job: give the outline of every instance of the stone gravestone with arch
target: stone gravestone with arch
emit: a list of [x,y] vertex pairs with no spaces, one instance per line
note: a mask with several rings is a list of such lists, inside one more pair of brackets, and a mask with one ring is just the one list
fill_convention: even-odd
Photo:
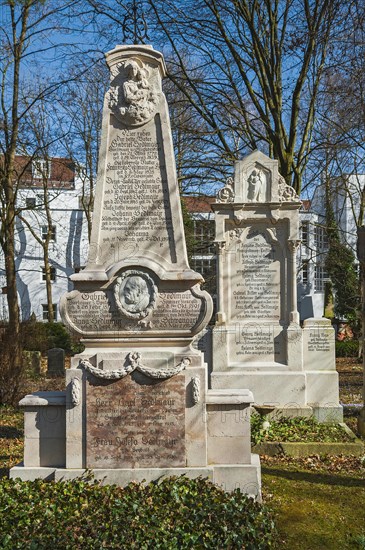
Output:
[[315,415],[321,421],[342,419],[342,408],[339,404],[338,376],[335,366],[335,351],[334,332],[328,319],[307,319],[301,328],[297,308],[297,267],[296,256],[299,239],[299,210],[301,202],[292,187],[288,186],[278,171],[278,162],[256,151],[236,163],[234,179],[229,178],[217,195],[217,201],[212,206],[215,213],[218,278],[218,308],[216,324],[213,330],[213,351],[211,383],[213,389],[226,389],[249,388],[253,392],[256,405],[280,410],[292,415]]

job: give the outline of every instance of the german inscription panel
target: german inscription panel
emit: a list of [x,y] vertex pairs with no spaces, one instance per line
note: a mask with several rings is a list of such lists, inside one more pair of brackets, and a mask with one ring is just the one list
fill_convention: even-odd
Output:
[[194,296],[190,290],[181,292],[159,292],[155,308],[148,316],[141,319],[128,317],[118,308],[112,289],[107,291],[81,292],[75,291],[72,298],[67,299],[67,313],[74,328],[83,333],[97,332],[100,336],[104,332],[130,330],[142,331],[161,330],[176,330],[193,331],[194,326],[199,322],[204,314],[204,305],[201,299]]
[[153,121],[140,129],[125,129],[111,130],[112,135],[109,147],[106,167],[104,197],[102,212],[100,242],[101,254],[107,260],[115,262],[138,253],[151,250],[164,257],[171,258],[170,243],[173,243],[173,229],[166,171],[166,166],[159,161],[163,156],[162,145],[158,139]]
[[309,332],[308,347],[308,352],[331,352],[331,344],[333,337],[332,333],[327,330],[322,331],[318,329],[319,330],[312,330]]
[[228,343],[230,359],[233,362],[243,362],[248,361],[253,362],[257,361],[262,362],[281,362],[284,360],[283,353],[283,335],[281,327],[276,325],[270,325],[251,322],[236,323],[234,332],[230,333]]
[[103,382],[90,375],[87,382],[86,444],[87,468],[132,468],[155,467],[185,467],[185,375],[182,373],[163,381],[151,381],[138,372],[114,382]]
[[280,262],[278,258],[278,252],[275,244],[270,243],[265,233],[258,230],[251,230],[243,241],[239,240],[234,241],[234,250],[230,253],[231,267],[231,316],[233,320],[256,319],[264,319],[279,320],[280,316]]

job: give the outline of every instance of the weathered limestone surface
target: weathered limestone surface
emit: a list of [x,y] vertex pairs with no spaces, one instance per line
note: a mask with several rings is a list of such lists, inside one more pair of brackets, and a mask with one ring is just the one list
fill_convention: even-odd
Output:
[[[76,289],[61,298],[61,311],[64,321],[72,331],[82,336],[86,347],[83,353],[75,357],[66,375],[66,428],[63,463],[50,474],[45,463],[38,462],[28,466],[30,478],[35,476],[34,468],[39,468],[39,473],[59,479],[71,479],[89,469],[111,482],[127,483],[131,480],[156,479],[162,475],[206,475],[229,490],[239,487],[260,499],[260,463],[250,450],[250,405],[254,399],[250,391],[208,391],[207,370],[201,351],[193,347],[193,340],[206,326],[212,314],[212,298],[199,287],[203,277],[190,269],[187,258],[168,111],[161,84],[166,69],[162,55],[148,46],[119,46],[105,56],[111,73],[110,88],[105,97],[102,134],[90,251],[86,269],[72,277]],[[26,478],[26,467],[21,476]]]
[[258,405],[273,405],[289,414],[307,414],[310,410],[323,420],[342,419],[342,409],[339,405],[338,378],[335,368],[334,332],[329,321],[325,319],[308,319],[301,329],[297,310],[296,279],[296,253],[299,242],[299,209],[302,204],[292,188],[288,186],[278,172],[278,163],[260,152],[256,151],[236,163],[234,180],[230,177],[218,194],[213,209],[215,213],[218,274],[218,309],[216,325],[213,330],[212,389],[250,388]]

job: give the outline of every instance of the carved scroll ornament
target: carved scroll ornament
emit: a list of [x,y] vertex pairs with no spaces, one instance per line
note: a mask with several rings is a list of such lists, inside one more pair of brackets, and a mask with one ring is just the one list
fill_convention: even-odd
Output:
[[217,202],[224,203],[231,203],[234,201],[235,195],[233,187],[233,181],[232,177],[228,177],[227,179],[224,187],[218,191],[216,198],[217,198]]
[[300,201],[300,199],[295,190],[292,186],[288,185],[283,177],[279,173],[278,193],[280,202]]

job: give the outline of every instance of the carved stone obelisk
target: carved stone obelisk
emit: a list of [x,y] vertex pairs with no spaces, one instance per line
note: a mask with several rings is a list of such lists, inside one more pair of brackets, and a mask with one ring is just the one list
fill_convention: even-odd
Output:
[[[58,452],[55,460],[41,454],[35,458],[41,475],[51,475],[55,479],[69,479],[82,474],[85,469],[92,469],[97,478],[121,484],[135,481],[157,479],[164,475],[206,476],[229,490],[238,487],[259,498],[260,492],[259,458],[250,454],[250,405],[254,398],[249,390],[229,391],[208,391],[207,368],[200,352],[192,347],[194,336],[204,329],[212,314],[212,299],[200,287],[203,277],[190,269],[187,258],[168,111],[161,84],[166,69],[162,55],[147,46],[119,46],[105,56],[111,73],[110,87],[105,99],[98,175],[89,258],[85,269],[72,277],[76,289],[62,297],[61,310],[64,322],[83,339],[85,351],[74,358],[66,375],[65,410],[62,406],[62,396],[53,396],[60,412],[57,435]],[[29,395],[22,403],[32,424],[31,410],[52,405],[45,395],[35,400]],[[29,476],[28,454],[24,467],[11,475]],[[26,433],[26,450],[33,445]],[[38,433],[41,450],[47,447]]]
[[[67,423],[66,467],[113,468],[131,468],[205,466],[204,445],[204,430],[189,445],[186,439],[185,423],[189,420],[189,410],[185,411],[185,386],[194,376],[205,387],[206,372],[200,355],[191,346],[193,336],[204,328],[212,313],[211,297],[200,289],[201,276],[190,269],[188,264],[167,105],[160,82],[165,73],[165,65],[161,54],[146,46],[121,46],[106,55],[111,75],[110,87],[105,98],[98,178],[89,259],[85,269],[72,277],[76,290],[65,296],[61,304],[64,320],[72,330],[83,336],[86,348],[82,356],[76,358],[68,375],[69,385],[79,382],[85,393],[79,406],[85,408],[84,438],[78,438],[76,424]],[[77,406],[71,406],[69,414],[77,415]]]

